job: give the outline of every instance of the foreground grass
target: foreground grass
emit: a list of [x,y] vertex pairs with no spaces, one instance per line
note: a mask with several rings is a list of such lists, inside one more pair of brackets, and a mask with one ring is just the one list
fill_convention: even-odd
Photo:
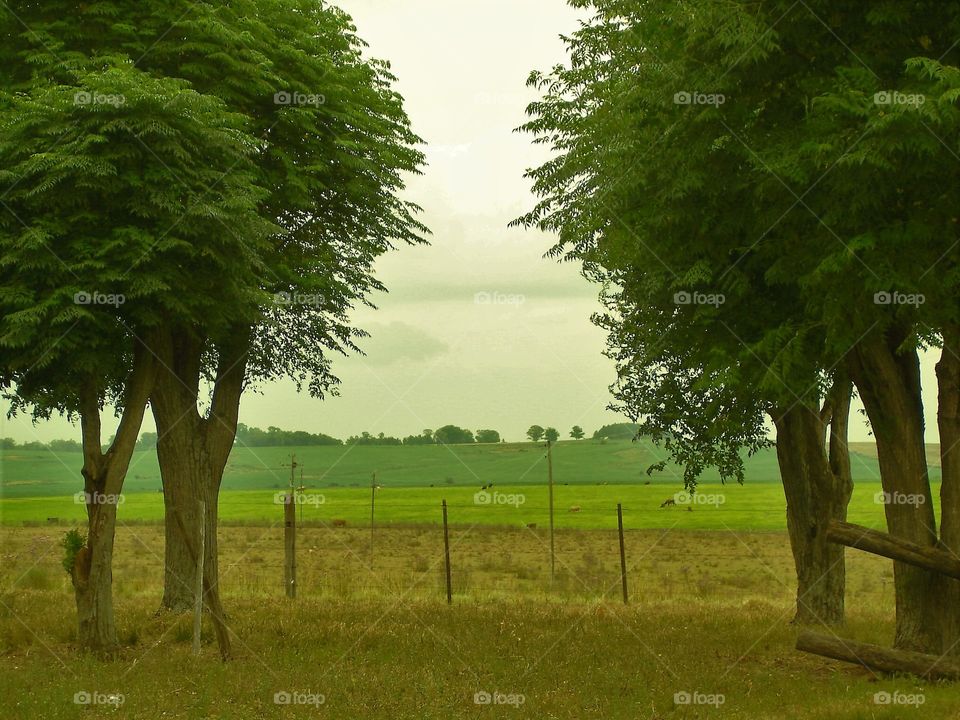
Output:
[[[124,606],[125,624],[140,623],[144,634],[113,663],[78,658],[66,647],[4,656],[1,692],[5,699],[4,718],[124,717],[129,718],[282,718],[293,717],[402,718],[526,717],[547,718],[836,718],[955,717],[960,707],[960,690],[899,679],[876,680],[867,673],[835,666],[790,651],[795,632],[783,619],[784,607],[761,602],[735,608],[709,604],[653,603],[631,608],[599,603],[571,605],[462,601],[450,607],[436,601],[376,601],[331,603],[307,598],[293,604],[278,600],[268,605],[247,601],[232,603],[231,621],[237,658],[223,666],[209,646],[199,659],[191,657],[185,621],[151,617],[153,606],[142,601]],[[924,696],[923,709],[878,707],[873,696],[882,691]],[[124,697],[118,712],[111,706],[78,706],[72,701],[77,691]],[[675,705],[675,694],[686,692],[723,697],[721,705]],[[516,705],[477,706],[474,696],[482,691],[512,696]],[[279,706],[273,698],[283,692],[315,697],[319,705]],[[871,634],[878,618],[860,613],[849,630],[856,634]]]
[[[281,528],[277,526],[221,529],[222,584],[237,658],[226,665],[219,663],[207,626],[202,657],[190,656],[190,618],[155,615],[162,574],[162,528],[146,526],[120,529],[114,582],[118,624],[124,647],[116,661],[101,662],[76,654],[71,590],[59,563],[59,529],[0,529],[3,551],[0,569],[0,692],[3,718],[406,718],[847,718],[956,717],[960,710],[960,688],[919,683],[909,678],[878,678],[868,672],[793,651],[797,629],[790,625],[794,590],[787,537],[782,533],[634,531],[627,536],[631,605],[620,603],[618,545],[613,532],[566,530],[557,534],[557,574],[549,578],[549,542],[541,530],[458,527],[451,536],[455,603],[448,607],[443,599],[442,536],[432,527],[382,529],[375,535],[372,555],[368,530],[305,528],[299,535],[299,598],[293,603],[282,597]],[[888,645],[892,634],[891,567],[880,558],[849,552],[848,623],[842,635]],[[883,691],[924,698],[922,707],[877,705],[873,695]],[[723,698],[722,704],[676,705],[675,694],[687,692]],[[323,704],[277,706],[275,694],[288,692]],[[85,691],[123,705],[76,705],[74,695]],[[500,693],[516,705],[476,705],[476,693]]]

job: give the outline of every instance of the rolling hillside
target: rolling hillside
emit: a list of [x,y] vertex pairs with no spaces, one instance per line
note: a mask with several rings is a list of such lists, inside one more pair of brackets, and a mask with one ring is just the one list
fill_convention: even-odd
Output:
[[[235,448],[224,476],[223,490],[265,490],[286,487],[289,481],[290,452],[296,452],[305,486],[316,488],[367,488],[375,471],[379,485],[396,488],[441,486],[476,487],[491,483],[518,486],[544,483],[547,472],[544,447],[531,443],[507,443],[495,445],[419,446],[336,446]],[[647,482],[677,485],[681,475],[679,467],[672,466],[649,477],[645,470],[664,455],[647,440],[601,442],[586,440],[558,442],[553,451],[554,477],[558,484],[640,484]],[[79,473],[82,462],[80,454],[37,450],[17,450],[0,454],[0,497],[13,498],[72,494],[79,489]],[[134,456],[124,489],[125,493],[156,492],[161,488],[159,469],[154,451],[141,451]],[[747,460],[747,482],[780,482],[774,450],[764,451]],[[859,480],[878,480],[877,462],[872,456],[856,453],[852,473]],[[719,482],[718,474],[710,470],[702,478],[705,483]]]

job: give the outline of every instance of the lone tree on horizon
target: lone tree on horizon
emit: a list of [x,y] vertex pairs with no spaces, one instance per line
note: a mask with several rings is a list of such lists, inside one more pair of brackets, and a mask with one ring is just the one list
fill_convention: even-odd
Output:
[[526,434],[529,439],[534,442],[537,442],[544,437],[544,427],[537,425],[532,425],[528,430]]

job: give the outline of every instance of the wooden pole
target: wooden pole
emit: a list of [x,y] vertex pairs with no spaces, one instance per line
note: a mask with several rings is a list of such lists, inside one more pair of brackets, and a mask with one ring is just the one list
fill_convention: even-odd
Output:
[[373,569],[374,561],[374,541],[375,519],[375,505],[376,483],[376,472],[372,473],[371,488],[371,499],[370,522],[370,565]]
[[931,680],[945,679],[952,680],[960,679],[960,665],[954,660],[940,656],[901,650],[889,649],[881,646],[824,635],[808,631],[802,631],[797,640],[796,649],[803,651],[859,665],[869,669],[885,672],[907,672],[917,676]]
[[285,551],[284,568],[284,577],[285,593],[288,598],[296,598],[296,572],[295,549],[296,525],[296,494],[295,471],[298,466],[295,454],[291,454],[289,488],[284,500],[284,547]]
[[445,499],[442,502],[443,523],[444,533],[445,567],[447,600],[448,604],[452,604],[452,581],[449,542],[448,522],[447,503]]
[[296,507],[294,491],[290,490],[287,495],[284,505],[284,512],[285,520],[284,529],[285,551],[285,578],[286,594],[288,598],[296,598],[296,573],[295,550],[296,522]]
[[194,618],[193,629],[193,655],[199,655],[201,650],[201,633],[203,601],[204,558],[205,554],[205,501],[200,501],[200,510],[199,551],[197,555],[195,586]]
[[960,560],[951,553],[932,546],[923,546],[880,531],[845,522],[833,521],[828,526],[826,537],[831,542],[858,549],[929,570],[954,578],[960,579]]
[[618,522],[619,542],[620,556],[621,574],[622,594],[624,604],[628,604],[627,569],[626,567],[625,548],[623,522],[622,509],[622,504],[618,503],[617,508]]
[[552,458],[552,444],[548,439],[547,446],[549,509],[550,551],[551,583],[555,581],[555,550],[554,527],[554,492],[553,481]]

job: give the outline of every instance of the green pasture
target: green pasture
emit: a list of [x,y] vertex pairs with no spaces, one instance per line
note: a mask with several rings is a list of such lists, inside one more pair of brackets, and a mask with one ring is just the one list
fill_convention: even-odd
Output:
[[[283,510],[274,497],[288,486],[290,454],[297,455],[296,483],[307,488],[297,513],[306,521],[324,523],[341,520],[352,526],[370,524],[371,481],[376,472],[375,522],[389,524],[439,522],[441,500],[447,499],[451,523],[467,525],[544,526],[548,523],[547,466],[544,446],[530,442],[493,445],[420,446],[336,446],[235,448],[225,473],[219,513],[223,522],[279,523]],[[606,528],[614,525],[616,504],[622,502],[627,528],[662,528],[778,530],[784,528],[784,499],[773,449],[746,459],[746,483],[721,485],[715,471],[704,475],[697,502],[660,509],[661,504],[682,489],[680,467],[672,466],[649,476],[645,470],[663,456],[663,451],[646,441],[562,441],[553,447],[557,526],[573,528]],[[73,499],[79,488],[80,454],[16,449],[0,455],[0,523],[11,524],[79,521],[84,508]],[[128,472],[120,515],[122,522],[157,522],[163,518],[160,474],[154,451],[137,452]],[[883,508],[873,501],[880,484],[876,459],[854,453],[853,468],[858,489],[851,506],[851,520],[868,524],[880,523]],[[473,497],[484,486],[490,486],[490,498]]]
[[[616,527],[616,504],[623,503],[625,526],[630,529],[688,529],[781,530],[785,528],[785,503],[781,485],[770,483],[757,483],[741,485],[702,484],[695,502],[664,508],[659,506],[680,491],[679,485],[559,485],[554,489],[557,528],[592,529]],[[495,486],[489,502],[475,501],[477,489],[464,487],[381,487],[376,491],[375,522],[383,524],[440,523],[442,500],[447,500],[450,523],[459,525],[548,526],[548,495],[546,486],[527,485]],[[307,523],[330,523],[339,519],[351,526],[369,526],[371,494],[370,488],[307,488],[298,507],[298,516]],[[66,523],[82,520],[85,509],[70,496],[4,498],[0,503],[0,521],[7,525],[46,523],[50,517]],[[225,523],[273,524],[282,522],[283,509],[274,490],[225,490],[220,495],[220,519]],[[120,522],[159,522],[163,516],[162,493],[134,492],[124,494],[119,514]],[[858,482],[849,512],[851,522],[878,527],[883,526],[883,507],[874,500],[880,486],[876,480]]]

